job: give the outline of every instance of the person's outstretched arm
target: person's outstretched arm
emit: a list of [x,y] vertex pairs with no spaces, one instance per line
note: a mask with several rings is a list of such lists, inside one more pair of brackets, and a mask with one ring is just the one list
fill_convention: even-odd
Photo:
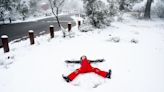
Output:
[[82,62],[79,60],[67,60],[64,62],[69,63],[73,63],[78,64]]
[[90,63],[102,62],[106,61],[103,59],[97,59],[95,60],[90,60],[89,59]]

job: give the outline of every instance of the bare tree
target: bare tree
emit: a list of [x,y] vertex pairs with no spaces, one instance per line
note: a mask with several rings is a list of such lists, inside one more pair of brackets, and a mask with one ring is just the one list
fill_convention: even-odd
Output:
[[58,25],[61,29],[61,26],[58,15],[59,13],[60,8],[62,7],[65,1],[66,0],[49,0],[49,1],[53,15],[54,15],[58,23]]
[[144,18],[149,19],[150,19],[151,6],[151,5],[153,1],[154,0],[147,0],[146,7],[145,9]]

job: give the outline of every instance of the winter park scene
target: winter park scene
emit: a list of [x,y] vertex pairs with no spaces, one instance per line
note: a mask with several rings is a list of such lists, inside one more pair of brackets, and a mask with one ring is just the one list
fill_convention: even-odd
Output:
[[0,0],[0,92],[79,92],[107,92],[105,91],[114,92],[164,92],[164,0]]

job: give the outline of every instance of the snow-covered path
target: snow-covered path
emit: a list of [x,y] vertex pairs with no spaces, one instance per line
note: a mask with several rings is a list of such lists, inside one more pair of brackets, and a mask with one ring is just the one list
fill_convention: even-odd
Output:
[[[75,36],[74,38],[69,38],[63,39],[60,32],[54,34],[57,36],[53,39],[49,39],[49,35],[44,36],[36,38],[36,43],[34,46],[30,46],[28,40],[13,44],[14,43],[10,43],[11,49],[11,53],[3,54],[3,49],[0,49],[0,62],[2,62],[0,68],[0,91],[3,92],[50,92],[59,91],[63,92],[67,91],[72,92],[98,92],[102,91],[121,92],[164,92],[163,84],[164,86],[164,39],[164,21],[156,19],[157,20],[146,21],[142,20],[138,21],[133,19],[125,19],[123,23],[117,22],[112,23],[111,27],[101,30],[96,30],[93,32],[82,33],[78,32],[77,28],[75,26],[73,29]],[[78,76],[73,82],[67,83],[62,79],[61,75],[63,74],[67,75],[74,70],[79,67],[79,65],[65,64],[64,61],[69,59],[78,59],[84,54],[90,59],[104,58],[106,61],[102,63],[93,64],[93,66],[99,67],[101,69],[107,71],[111,68],[113,73],[112,75],[112,79],[104,79],[94,73],[90,73]],[[5,65],[4,61],[5,62],[10,62],[15,61],[9,65]],[[6,58],[10,55],[12,58],[8,60]],[[115,42],[115,40],[119,40],[119,42]]]

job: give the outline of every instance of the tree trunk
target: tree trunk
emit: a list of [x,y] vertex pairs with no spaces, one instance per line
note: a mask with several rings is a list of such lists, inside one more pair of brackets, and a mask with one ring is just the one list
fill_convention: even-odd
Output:
[[124,4],[125,6],[125,0],[121,0],[119,8],[120,11],[121,9],[121,11],[125,9]]
[[22,20],[25,21],[25,16],[23,14]]
[[58,24],[59,27],[61,28],[60,22],[58,16],[58,14],[56,17]]
[[56,17],[58,24],[58,25],[61,29],[61,26],[58,15],[58,11],[59,9],[57,7],[56,13]]
[[150,19],[151,18],[150,15],[151,9],[151,5],[153,1],[154,0],[147,0],[145,11],[144,16],[145,19]]
[[3,24],[5,24],[5,19],[3,17],[2,22],[3,20]]
[[12,21],[10,17],[9,18],[9,22],[12,23]]

